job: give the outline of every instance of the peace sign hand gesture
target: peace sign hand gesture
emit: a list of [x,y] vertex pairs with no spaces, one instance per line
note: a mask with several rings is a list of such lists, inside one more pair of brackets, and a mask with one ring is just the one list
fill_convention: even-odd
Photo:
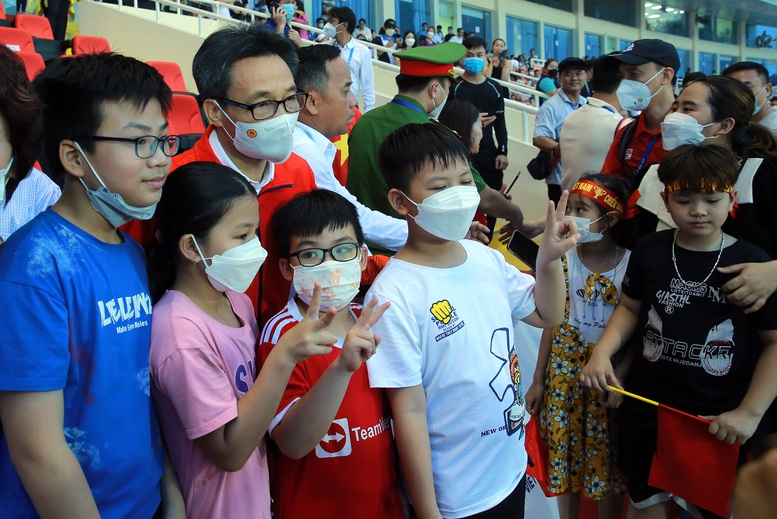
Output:
[[569,195],[568,191],[564,190],[562,194],[557,208],[552,201],[549,201],[544,232],[539,249],[537,265],[548,264],[559,259],[563,256],[570,250],[575,247],[581,235],[577,231],[577,224],[572,220],[565,217],[566,206]]
[[328,354],[331,350],[331,346],[338,340],[331,333],[325,330],[332,321],[336,313],[336,309],[330,307],[323,316],[319,317],[319,312],[321,297],[321,287],[319,283],[315,283],[312,298],[303,320],[282,336],[277,345],[288,357],[295,364],[301,362],[315,355]]
[[374,354],[380,342],[380,337],[370,330],[378,321],[389,306],[390,302],[377,306],[378,299],[374,297],[363,309],[359,318],[346,335],[341,353],[335,362],[343,370],[350,373],[354,372]]

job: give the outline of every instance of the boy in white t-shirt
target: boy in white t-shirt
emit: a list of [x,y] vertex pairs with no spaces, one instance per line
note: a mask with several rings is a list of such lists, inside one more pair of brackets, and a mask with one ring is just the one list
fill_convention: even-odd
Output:
[[479,200],[468,164],[468,151],[459,138],[436,123],[406,125],[387,137],[379,151],[380,164],[390,190],[387,197],[397,213],[408,216],[409,236],[406,245],[391,259],[367,294],[366,302],[375,297],[392,304],[372,329],[383,338],[379,351],[367,362],[371,386],[385,388],[394,418],[395,437],[407,487],[417,518],[523,517],[526,457],[523,442],[524,401],[512,327],[520,320],[537,327],[556,326],[563,318],[565,291],[560,259],[579,239],[574,223],[563,220],[567,195],[562,196],[559,210],[549,204],[544,240],[538,254],[536,280],[507,264],[499,252],[464,239]]

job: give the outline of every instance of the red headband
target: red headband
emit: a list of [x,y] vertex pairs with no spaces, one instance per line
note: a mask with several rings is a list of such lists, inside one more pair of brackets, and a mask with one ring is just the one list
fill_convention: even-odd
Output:
[[574,186],[571,193],[576,193],[586,197],[592,200],[601,206],[619,213],[623,213],[623,204],[617,196],[613,192],[601,185],[591,181],[583,179],[578,181]]
[[[717,184],[705,180],[700,184],[698,191],[718,191],[728,193],[734,193],[734,186],[730,184]],[[682,186],[679,180],[676,180],[665,185],[665,191],[667,194],[688,189],[688,186]]]

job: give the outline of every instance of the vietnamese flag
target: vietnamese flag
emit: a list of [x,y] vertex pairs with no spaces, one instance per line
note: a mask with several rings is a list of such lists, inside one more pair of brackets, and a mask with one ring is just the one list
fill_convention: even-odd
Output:
[[723,517],[729,517],[731,500],[737,467],[739,444],[729,445],[708,432],[709,421],[663,405],[658,405],[658,432],[656,450],[652,462],[648,484],[676,495],[697,506]]
[[354,106],[354,114],[349,121],[346,134],[335,136],[329,140],[335,145],[336,153],[333,162],[333,171],[336,179],[344,186],[346,185],[348,173],[348,159],[349,155],[348,138],[353,127],[362,114],[358,108]]
[[547,445],[542,436],[538,422],[539,419],[537,415],[532,415],[529,421],[525,426],[525,448],[529,459],[529,463],[526,470],[526,474],[534,478],[538,483],[543,492],[547,497],[551,497],[559,495],[549,490],[550,485],[549,462],[549,450]]

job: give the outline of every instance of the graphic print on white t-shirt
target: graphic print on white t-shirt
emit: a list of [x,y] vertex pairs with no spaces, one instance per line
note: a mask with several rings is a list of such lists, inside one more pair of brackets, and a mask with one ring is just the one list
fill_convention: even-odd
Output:
[[[505,431],[509,437],[519,431],[519,438],[523,437],[524,413],[525,407],[522,393],[520,368],[514,344],[511,344],[511,335],[509,329],[501,328],[494,331],[491,338],[490,351],[492,355],[502,361],[500,368],[490,382],[490,388],[499,401],[508,404],[504,411],[504,419],[505,425],[499,429]],[[506,365],[509,370],[510,383],[502,388],[503,380],[501,374]],[[498,382],[501,378],[502,383]]]
[[458,316],[455,307],[452,306],[448,299],[442,299],[432,304],[429,310],[432,316],[431,320],[437,327],[441,333],[435,335],[435,343],[443,339],[448,337],[463,328],[465,324]]

